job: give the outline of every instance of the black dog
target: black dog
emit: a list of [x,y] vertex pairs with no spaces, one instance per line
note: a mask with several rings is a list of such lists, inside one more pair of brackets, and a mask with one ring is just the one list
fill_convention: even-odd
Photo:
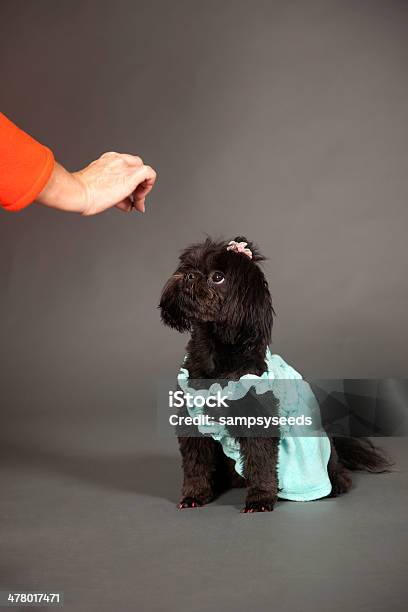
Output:
[[[261,376],[266,369],[265,354],[270,341],[274,310],[266,278],[258,264],[264,259],[253,245],[249,243],[247,257],[242,247],[228,250],[228,242],[207,240],[203,243],[192,245],[183,251],[180,257],[180,265],[164,287],[160,302],[163,323],[182,332],[191,331],[191,338],[188,344],[186,366],[192,379],[225,379],[236,380],[249,373]],[[277,464],[279,438],[240,438],[241,451],[244,463],[243,478],[235,472],[233,461],[225,456],[219,443],[209,437],[178,437],[183,463],[184,478],[180,508],[201,506],[211,501],[222,491],[232,486],[248,486],[244,512],[273,510],[278,494]],[[332,497],[347,492],[351,486],[351,479],[347,470],[385,471],[388,465],[383,455],[366,439],[335,438],[331,440],[331,455],[327,470],[332,486]],[[237,237],[234,244],[248,242],[245,237]]]

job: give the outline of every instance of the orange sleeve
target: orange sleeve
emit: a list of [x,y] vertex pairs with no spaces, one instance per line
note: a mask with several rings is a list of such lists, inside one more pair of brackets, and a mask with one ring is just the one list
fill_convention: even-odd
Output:
[[51,150],[38,142],[16,126],[0,112],[0,206],[10,211],[19,211],[32,203],[47,183],[54,166],[54,157]]

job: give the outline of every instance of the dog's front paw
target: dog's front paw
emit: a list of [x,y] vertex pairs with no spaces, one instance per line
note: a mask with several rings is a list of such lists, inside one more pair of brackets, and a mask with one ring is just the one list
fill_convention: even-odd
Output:
[[268,512],[273,511],[274,507],[274,502],[270,499],[260,499],[262,500],[251,501],[247,501],[245,507],[240,511],[243,513]]
[[200,507],[204,504],[203,503],[202,501],[194,497],[184,497],[179,503],[177,507],[180,509],[193,508]]

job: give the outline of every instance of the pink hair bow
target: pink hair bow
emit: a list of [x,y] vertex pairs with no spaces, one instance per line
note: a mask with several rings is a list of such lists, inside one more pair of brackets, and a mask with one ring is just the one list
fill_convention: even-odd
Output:
[[233,251],[237,253],[242,253],[251,259],[252,259],[252,253],[250,249],[245,247],[247,247],[247,243],[245,242],[237,242],[233,240],[231,241],[230,241],[227,247],[228,252],[229,251]]

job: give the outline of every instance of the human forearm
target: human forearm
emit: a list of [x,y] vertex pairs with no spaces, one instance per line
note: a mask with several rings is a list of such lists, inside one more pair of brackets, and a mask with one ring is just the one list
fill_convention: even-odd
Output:
[[82,213],[83,203],[85,197],[83,184],[76,178],[75,174],[68,172],[63,166],[56,162],[52,173],[48,182],[36,199],[39,203],[49,207],[56,208],[62,210]]

